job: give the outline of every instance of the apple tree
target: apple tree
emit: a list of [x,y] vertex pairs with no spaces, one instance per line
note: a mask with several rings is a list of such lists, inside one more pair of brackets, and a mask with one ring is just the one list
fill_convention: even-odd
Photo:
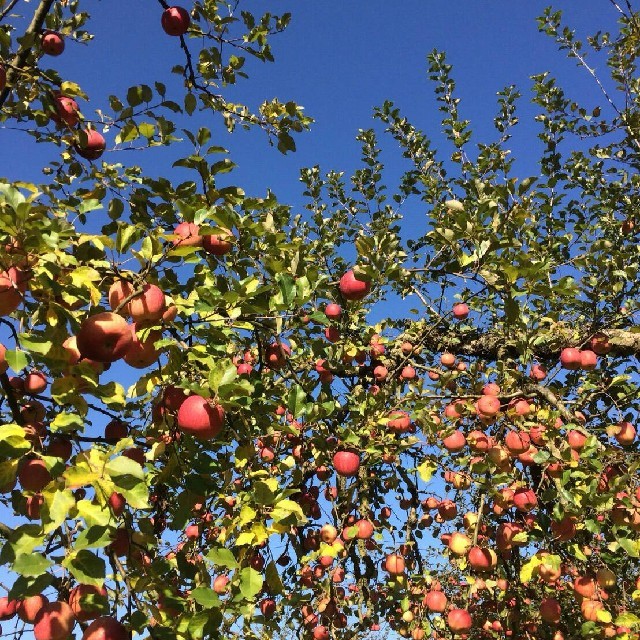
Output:
[[[247,59],[273,62],[271,41],[289,25],[290,15],[258,14],[249,2],[199,2],[183,7],[149,3],[149,21],[176,45],[175,86],[148,77],[91,111],[83,87],[56,71],[56,57],[73,55],[69,40],[92,46],[91,17],[80,0],[0,1],[0,122],[24,129],[24,145],[56,150],[40,183],[0,180],[0,412],[1,618],[6,628],[44,640],[255,638],[344,639],[396,635],[414,638],[638,638],[640,633],[640,485],[638,331],[640,100],[636,66],[640,48],[640,14],[628,3],[612,3],[620,29],[579,40],[552,8],[539,17],[539,28],[594,81],[593,104],[581,105],[549,73],[533,76],[535,119],[518,124],[519,91],[511,85],[499,93],[493,140],[475,140],[444,53],[429,53],[429,73],[442,115],[440,139],[433,141],[389,101],[375,109],[373,127],[359,131],[362,165],[348,179],[340,169],[303,169],[304,211],[280,202],[275,194],[249,194],[232,182],[234,163],[205,124],[218,117],[231,132],[238,127],[266,132],[265,154],[295,151],[295,135],[310,128],[311,120],[294,101],[269,100],[256,109],[228,99],[229,87],[246,78]],[[516,126],[530,127],[541,148],[535,175],[517,175],[508,145]],[[399,148],[405,172],[391,185],[381,159],[382,140]],[[165,175],[155,175],[141,165],[159,147],[172,158]],[[421,229],[403,227],[405,211],[417,207],[423,212]],[[609,75],[597,76],[589,56],[607,60]]]

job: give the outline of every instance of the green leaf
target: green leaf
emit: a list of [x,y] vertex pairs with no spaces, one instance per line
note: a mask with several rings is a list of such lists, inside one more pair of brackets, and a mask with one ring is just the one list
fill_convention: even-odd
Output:
[[103,548],[109,545],[112,541],[110,533],[110,528],[107,526],[103,526],[93,525],[81,531],[76,538],[74,544],[74,548],[78,550],[86,548]]
[[23,428],[16,424],[4,424],[0,429],[0,456],[7,457],[17,457],[26,452],[31,450],[31,444],[25,439],[25,432]]
[[27,355],[24,351],[16,350],[7,350],[5,354],[5,358],[10,367],[16,372],[19,372],[26,368],[29,363],[29,359]]
[[105,471],[111,478],[117,489],[125,498],[130,505],[134,508],[141,509],[145,509],[149,508],[148,497],[148,488],[146,485],[144,471],[140,465],[126,456],[118,456],[106,464]]
[[258,593],[262,590],[264,580],[262,574],[250,567],[245,567],[239,572],[240,580],[239,589],[244,598],[248,600],[253,600]]
[[57,415],[52,421],[50,425],[51,432],[72,432],[78,430],[82,430],[84,423],[83,418],[75,413],[70,413],[63,411]]
[[273,478],[262,481],[258,481],[253,484],[253,498],[256,504],[261,505],[271,505],[275,500],[277,491],[279,487],[277,480]]
[[293,384],[289,392],[287,403],[287,408],[292,415],[297,418],[307,412],[307,394],[301,386],[297,384]]
[[71,552],[62,562],[62,566],[68,569],[79,583],[100,586],[104,583],[106,572],[106,566],[104,560],[85,548],[80,550]]
[[199,586],[191,592],[191,598],[199,604],[206,608],[218,608],[222,605],[218,595],[209,587],[203,586]]
[[40,553],[33,552],[31,553],[18,555],[12,565],[12,570],[22,576],[31,577],[39,576],[52,566],[53,562]]
[[285,593],[285,590],[277,568],[274,562],[272,561],[267,564],[265,574],[270,593],[276,595]]
[[237,568],[238,566],[237,560],[230,549],[222,548],[212,548],[207,555],[207,559],[217,566],[233,569]]
[[62,524],[67,518],[71,509],[75,508],[76,501],[70,490],[63,491],[57,490],[52,494],[47,491],[44,495],[48,513],[48,517],[47,530],[50,531]]

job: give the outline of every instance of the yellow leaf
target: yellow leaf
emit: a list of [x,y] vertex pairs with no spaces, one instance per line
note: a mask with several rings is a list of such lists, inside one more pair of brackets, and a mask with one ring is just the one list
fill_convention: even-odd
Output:
[[437,469],[437,465],[429,459],[425,459],[417,468],[418,473],[420,477],[423,482],[428,483]]
[[249,523],[254,521],[257,515],[257,511],[246,505],[242,507],[239,518],[239,523],[241,526]]
[[265,541],[269,539],[269,533],[266,527],[261,523],[254,523],[251,528],[251,532],[254,536],[255,542],[254,544],[259,545]]
[[542,564],[542,560],[537,556],[535,555],[521,567],[520,574],[520,583],[526,583],[531,581],[534,572],[537,567]]
[[254,543],[255,537],[252,532],[243,532],[238,537],[235,544],[238,546],[252,545]]

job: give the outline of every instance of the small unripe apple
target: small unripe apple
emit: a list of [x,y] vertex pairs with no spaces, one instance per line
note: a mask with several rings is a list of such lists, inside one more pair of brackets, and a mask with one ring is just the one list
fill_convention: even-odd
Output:
[[64,38],[58,33],[53,31],[47,30],[42,34],[41,41],[41,49],[46,55],[57,56],[63,53],[65,46]]
[[190,18],[188,13],[184,8],[177,6],[166,8],[161,17],[161,25],[166,34],[173,36],[181,36],[186,33],[190,25]]

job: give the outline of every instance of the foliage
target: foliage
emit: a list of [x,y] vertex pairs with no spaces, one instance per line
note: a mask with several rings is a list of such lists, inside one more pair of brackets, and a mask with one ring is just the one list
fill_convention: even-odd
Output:
[[[36,140],[58,144],[60,157],[46,168],[46,183],[0,183],[0,305],[7,334],[0,436],[0,501],[16,525],[2,527],[1,563],[12,576],[9,600],[45,593],[52,600],[67,600],[75,585],[107,586],[109,611],[135,633],[151,638],[271,637],[275,634],[352,639],[388,627],[413,638],[455,636],[454,611],[468,611],[474,623],[468,638],[639,637],[640,452],[632,425],[638,422],[638,313],[639,99],[636,62],[640,40],[640,13],[618,5],[620,32],[596,34],[583,44],[552,9],[539,18],[539,26],[595,80],[602,106],[578,105],[548,73],[534,76],[533,95],[541,152],[537,175],[517,177],[509,150],[520,94],[512,85],[499,94],[493,142],[475,141],[444,54],[432,51],[427,60],[442,117],[442,151],[390,101],[374,110],[375,127],[359,132],[363,164],[351,177],[314,167],[302,171],[306,211],[298,214],[271,193],[258,197],[228,184],[235,164],[200,123],[213,112],[230,128],[261,128],[282,153],[295,150],[294,136],[312,124],[298,104],[273,100],[256,109],[226,100],[225,90],[245,76],[245,57],[272,62],[271,38],[289,25],[289,17],[238,11],[243,2],[195,2],[188,34],[179,37],[182,60],[171,70],[184,80],[181,99],[170,99],[165,84],[145,79],[90,115],[63,120],[58,97],[86,99],[83,89],[51,69],[39,43],[44,28],[90,44],[90,19],[77,1],[40,1],[24,34],[11,2],[3,0],[0,51],[7,73],[0,120],[21,123]],[[160,311],[136,321],[140,375],[128,389],[121,384],[126,360],[105,367],[74,355],[67,339],[82,333],[87,319],[112,310],[129,320],[151,284],[166,294]],[[185,136],[193,150],[174,160],[175,176],[152,176],[137,165],[115,162],[114,149],[169,147]],[[204,438],[179,409],[189,394],[224,413],[224,425]],[[407,167],[394,189],[386,185],[379,136],[396,140]],[[102,158],[82,159],[89,128],[106,134],[109,148]],[[424,211],[422,228],[405,242],[401,222],[409,206]],[[371,292],[354,300],[339,282],[349,269]],[[336,452],[357,453],[359,470],[336,474]],[[611,78],[598,78],[588,64],[588,52],[607,57]],[[449,603],[444,615],[434,611],[428,595],[441,590]],[[567,347],[582,349],[578,367],[560,366]],[[393,304],[397,297],[420,301],[417,311]],[[113,303],[109,296],[124,279],[130,289]],[[485,571],[474,566],[472,549],[492,565]],[[342,307],[339,317],[329,318],[324,308],[333,301]],[[499,397],[495,410],[482,409],[490,395]],[[36,371],[44,372],[49,386],[39,389]],[[230,242],[225,250],[206,249],[207,243]],[[104,347],[108,339],[92,335],[89,342]],[[547,612],[558,601],[558,620]]]

